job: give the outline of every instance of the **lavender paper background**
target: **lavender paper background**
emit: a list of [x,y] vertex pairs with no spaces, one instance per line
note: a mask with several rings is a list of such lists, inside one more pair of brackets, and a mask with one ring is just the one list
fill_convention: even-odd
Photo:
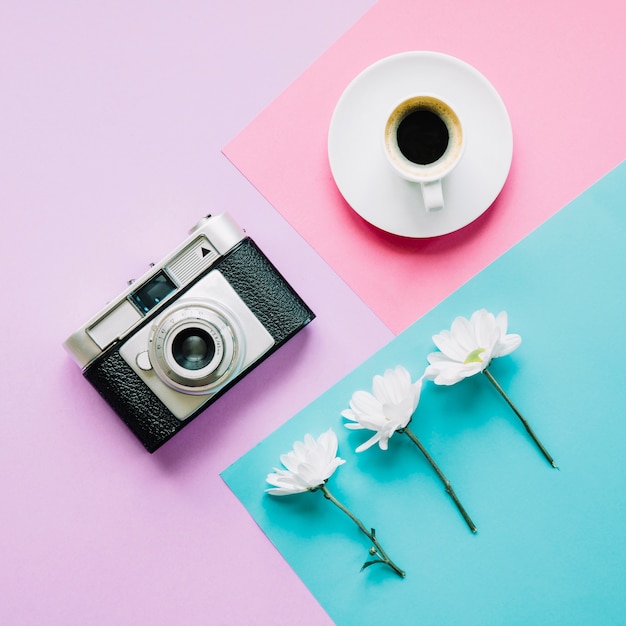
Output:
[[[374,3],[370,0],[320,1],[313,4],[280,0],[85,3],[5,0],[0,6],[0,253],[3,286],[0,376],[0,623],[8,625],[329,623],[328,617],[218,476],[225,468],[383,344],[392,335],[220,153],[222,148]],[[60,345],[67,335],[177,243],[204,213],[228,210],[246,229],[318,314],[318,320],[154,456],[147,454],[83,379]]]

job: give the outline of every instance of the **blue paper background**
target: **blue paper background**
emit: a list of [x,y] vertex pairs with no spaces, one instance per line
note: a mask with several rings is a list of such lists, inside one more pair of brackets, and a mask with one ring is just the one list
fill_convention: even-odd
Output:
[[[404,623],[431,625],[626,624],[626,455],[625,315],[626,161],[430,312],[221,474],[224,480],[337,624]],[[534,446],[516,417],[483,376],[476,376],[448,389],[426,383],[411,427],[443,469],[479,530],[472,536],[433,471],[407,437],[395,434],[386,453],[376,447],[357,455],[353,449],[369,436],[366,431],[347,431],[340,416],[355,389],[370,389],[372,376],[401,363],[417,378],[424,369],[434,333],[449,327],[454,317],[482,308],[509,313],[509,331],[522,334],[522,346],[510,356],[495,360],[490,368],[556,460],[561,470],[553,470]],[[359,573],[370,544],[351,521],[318,493],[277,498],[264,494],[266,474],[279,464],[279,457],[308,432],[316,436],[332,426],[339,437],[339,454],[347,461],[328,482],[329,489],[367,525],[375,527],[382,546],[408,574],[404,581],[380,565]]]

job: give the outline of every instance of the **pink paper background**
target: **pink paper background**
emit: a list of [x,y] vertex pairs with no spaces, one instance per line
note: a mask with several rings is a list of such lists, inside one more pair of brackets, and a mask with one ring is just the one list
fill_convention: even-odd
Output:
[[[401,331],[622,160],[626,153],[626,119],[621,113],[626,106],[626,85],[622,79],[626,49],[623,26],[626,18],[624,5],[613,0],[573,3],[482,0],[469,3],[446,0],[434,4],[409,0],[382,0],[224,150],[226,155],[357,293],[395,334]],[[505,102],[512,122],[514,137],[514,155],[511,171],[503,190],[490,209],[474,223],[455,233],[435,239],[411,240],[386,234],[369,225],[348,207],[336,188],[329,169],[326,144],[329,122],[336,102],[349,82],[370,64],[386,56],[408,50],[431,50],[449,53],[473,65],[491,81]]]

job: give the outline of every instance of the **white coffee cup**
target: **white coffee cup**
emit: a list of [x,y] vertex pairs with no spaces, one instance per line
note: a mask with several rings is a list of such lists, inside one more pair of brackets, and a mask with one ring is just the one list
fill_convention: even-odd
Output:
[[442,179],[450,173],[458,163],[464,151],[465,139],[460,119],[452,106],[443,99],[435,95],[426,93],[413,95],[405,98],[395,106],[385,120],[383,143],[383,148],[389,162],[396,173],[406,180],[419,183],[426,211],[441,210],[444,206]]

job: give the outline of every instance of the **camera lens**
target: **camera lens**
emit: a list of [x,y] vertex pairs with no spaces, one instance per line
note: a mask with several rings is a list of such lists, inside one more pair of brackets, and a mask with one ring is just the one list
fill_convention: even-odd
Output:
[[174,339],[172,343],[172,355],[175,361],[183,368],[187,370],[199,370],[207,366],[211,361],[215,354],[215,343],[211,336],[205,331],[199,328],[185,328]]
[[239,339],[242,335],[235,317],[224,305],[207,299],[201,300],[188,300],[182,299],[177,306],[166,311],[152,328],[149,343],[149,357],[151,365],[162,382],[179,392],[200,395],[212,393],[238,373],[245,354],[245,345]]

